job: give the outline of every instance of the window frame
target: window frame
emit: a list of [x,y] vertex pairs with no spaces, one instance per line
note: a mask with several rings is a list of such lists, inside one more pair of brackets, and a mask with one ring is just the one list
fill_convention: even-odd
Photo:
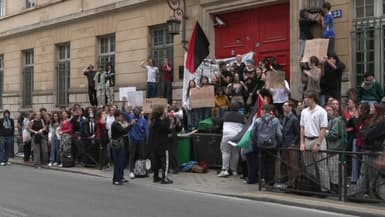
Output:
[[30,9],[35,7],[37,2],[35,1],[37,0],[25,0],[25,7],[26,9]]
[[[32,108],[33,104],[33,100],[34,80],[34,49],[29,49],[22,51],[23,53],[23,94],[22,103],[24,108]],[[27,76],[31,76],[30,77],[30,83],[26,85],[27,79],[28,81]],[[31,88],[27,89],[28,85]],[[30,73],[30,75],[27,75],[27,73]],[[28,99],[26,98],[29,97]]]
[[168,57],[170,64],[173,65],[174,55],[174,39],[172,35],[168,33],[168,28],[167,24],[160,24],[162,25],[158,25],[150,27],[150,51],[152,59],[154,60],[156,65],[157,65],[160,69],[163,62],[164,57]]
[[0,17],[5,17],[6,15],[6,0],[0,0]]
[[3,108],[3,101],[4,85],[4,55],[2,54],[0,54],[0,108]]
[[[115,34],[108,34],[110,35],[99,36],[98,39],[98,61],[99,65],[103,65],[105,68],[108,63],[112,64],[115,68],[116,46],[116,39]],[[105,50],[104,48],[105,46]]]
[[[70,86],[71,64],[71,44],[69,43],[63,43],[61,44],[57,44],[56,47],[57,60],[56,75],[56,104],[58,107],[61,106],[68,106],[69,104],[69,90]],[[64,81],[62,81],[62,73],[64,73]],[[64,71],[61,71],[63,67],[64,67]],[[63,90],[59,89],[63,86]],[[63,82],[65,83],[60,83]]]

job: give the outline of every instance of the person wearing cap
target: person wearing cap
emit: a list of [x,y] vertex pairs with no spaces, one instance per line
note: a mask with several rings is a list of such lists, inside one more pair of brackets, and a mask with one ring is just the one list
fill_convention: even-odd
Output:
[[6,109],[3,114],[3,118],[0,119],[0,164],[1,166],[10,165],[8,161],[11,149],[11,145],[13,145],[14,137],[14,130],[15,128],[14,121],[10,116],[10,112]]
[[384,96],[384,92],[380,84],[375,79],[374,73],[372,72],[368,72],[364,74],[364,80],[361,85],[358,89],[359,94],[359,98],[361,102],[366,102],[372,105],[377,102],[380,102]]

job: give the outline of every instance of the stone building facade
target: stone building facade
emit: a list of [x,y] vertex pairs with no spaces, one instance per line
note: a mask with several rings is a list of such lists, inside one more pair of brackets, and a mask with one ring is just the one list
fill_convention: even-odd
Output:
[[[300,94],[296,89],[299,85],[299,66],[298,17],[300,8],[323,3],[319,0],[298,0],[294,1],[276,0],[186,0],[184,9],[185,25],[181,29],[181,34],[174,36],[168,35],[166,22],[172,14],[166,0],[13,0],[0,0],[0,72],[1,108],[10,110],[14,112],[45,107],[50,110],[60,106],[78,103],[88,106],[87,81],[81,70],[89,64],[97,65],[111,62],[115,65],[116,77],[116,92],[120,87],[135,86],[139,89],[145,90],[146,74],[140,67],[140,62],[152,55],[157,61],[169,55],[174,65],[174,98],[181,99],[181,70],[183,63],[186,42],[190,37],[195,22],[199,20],[210,41],[210,57],[214,59],[219,48],[216,40],[217,27],[215,17],[223,14],[248,10],[261,7],[267,8],[279,4],[287,5],[289,30],[287,59],[294,98],[299,98]],[[335,20],[337,33],[336,50],[347,66],[346,79],[352,76],[352,13],[353,3],[349,0],[331,0],[334,10],[342,10],[343,16]],[[350,86],[349,79],[345,86]]]

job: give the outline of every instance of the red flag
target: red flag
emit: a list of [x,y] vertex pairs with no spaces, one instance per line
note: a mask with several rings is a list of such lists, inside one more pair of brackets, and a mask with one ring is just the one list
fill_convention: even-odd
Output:
[[257,117],[261,117],[262,115],[262,106],[266,104],[267,104],[265,100],[264,99],[261,94],[258,94],[258,99],[257,104],[258,108],[257,113]]
[[209,54],[209,46],[210,44],[207,37],[203,31],[199,23],[197,21],[196,23],[189,44],[188,52],[187,57],[186,63],[186,67],[191,73],[195,73],[196,70],[202,62]]

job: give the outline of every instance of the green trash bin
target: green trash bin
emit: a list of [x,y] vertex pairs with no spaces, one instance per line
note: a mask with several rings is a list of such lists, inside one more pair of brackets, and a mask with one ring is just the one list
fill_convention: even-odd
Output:
[[191,161],[191,149],[192,151],[191,144],[191,137],[189,136],[178,136],[178,165],[182,165],[184,163]]

